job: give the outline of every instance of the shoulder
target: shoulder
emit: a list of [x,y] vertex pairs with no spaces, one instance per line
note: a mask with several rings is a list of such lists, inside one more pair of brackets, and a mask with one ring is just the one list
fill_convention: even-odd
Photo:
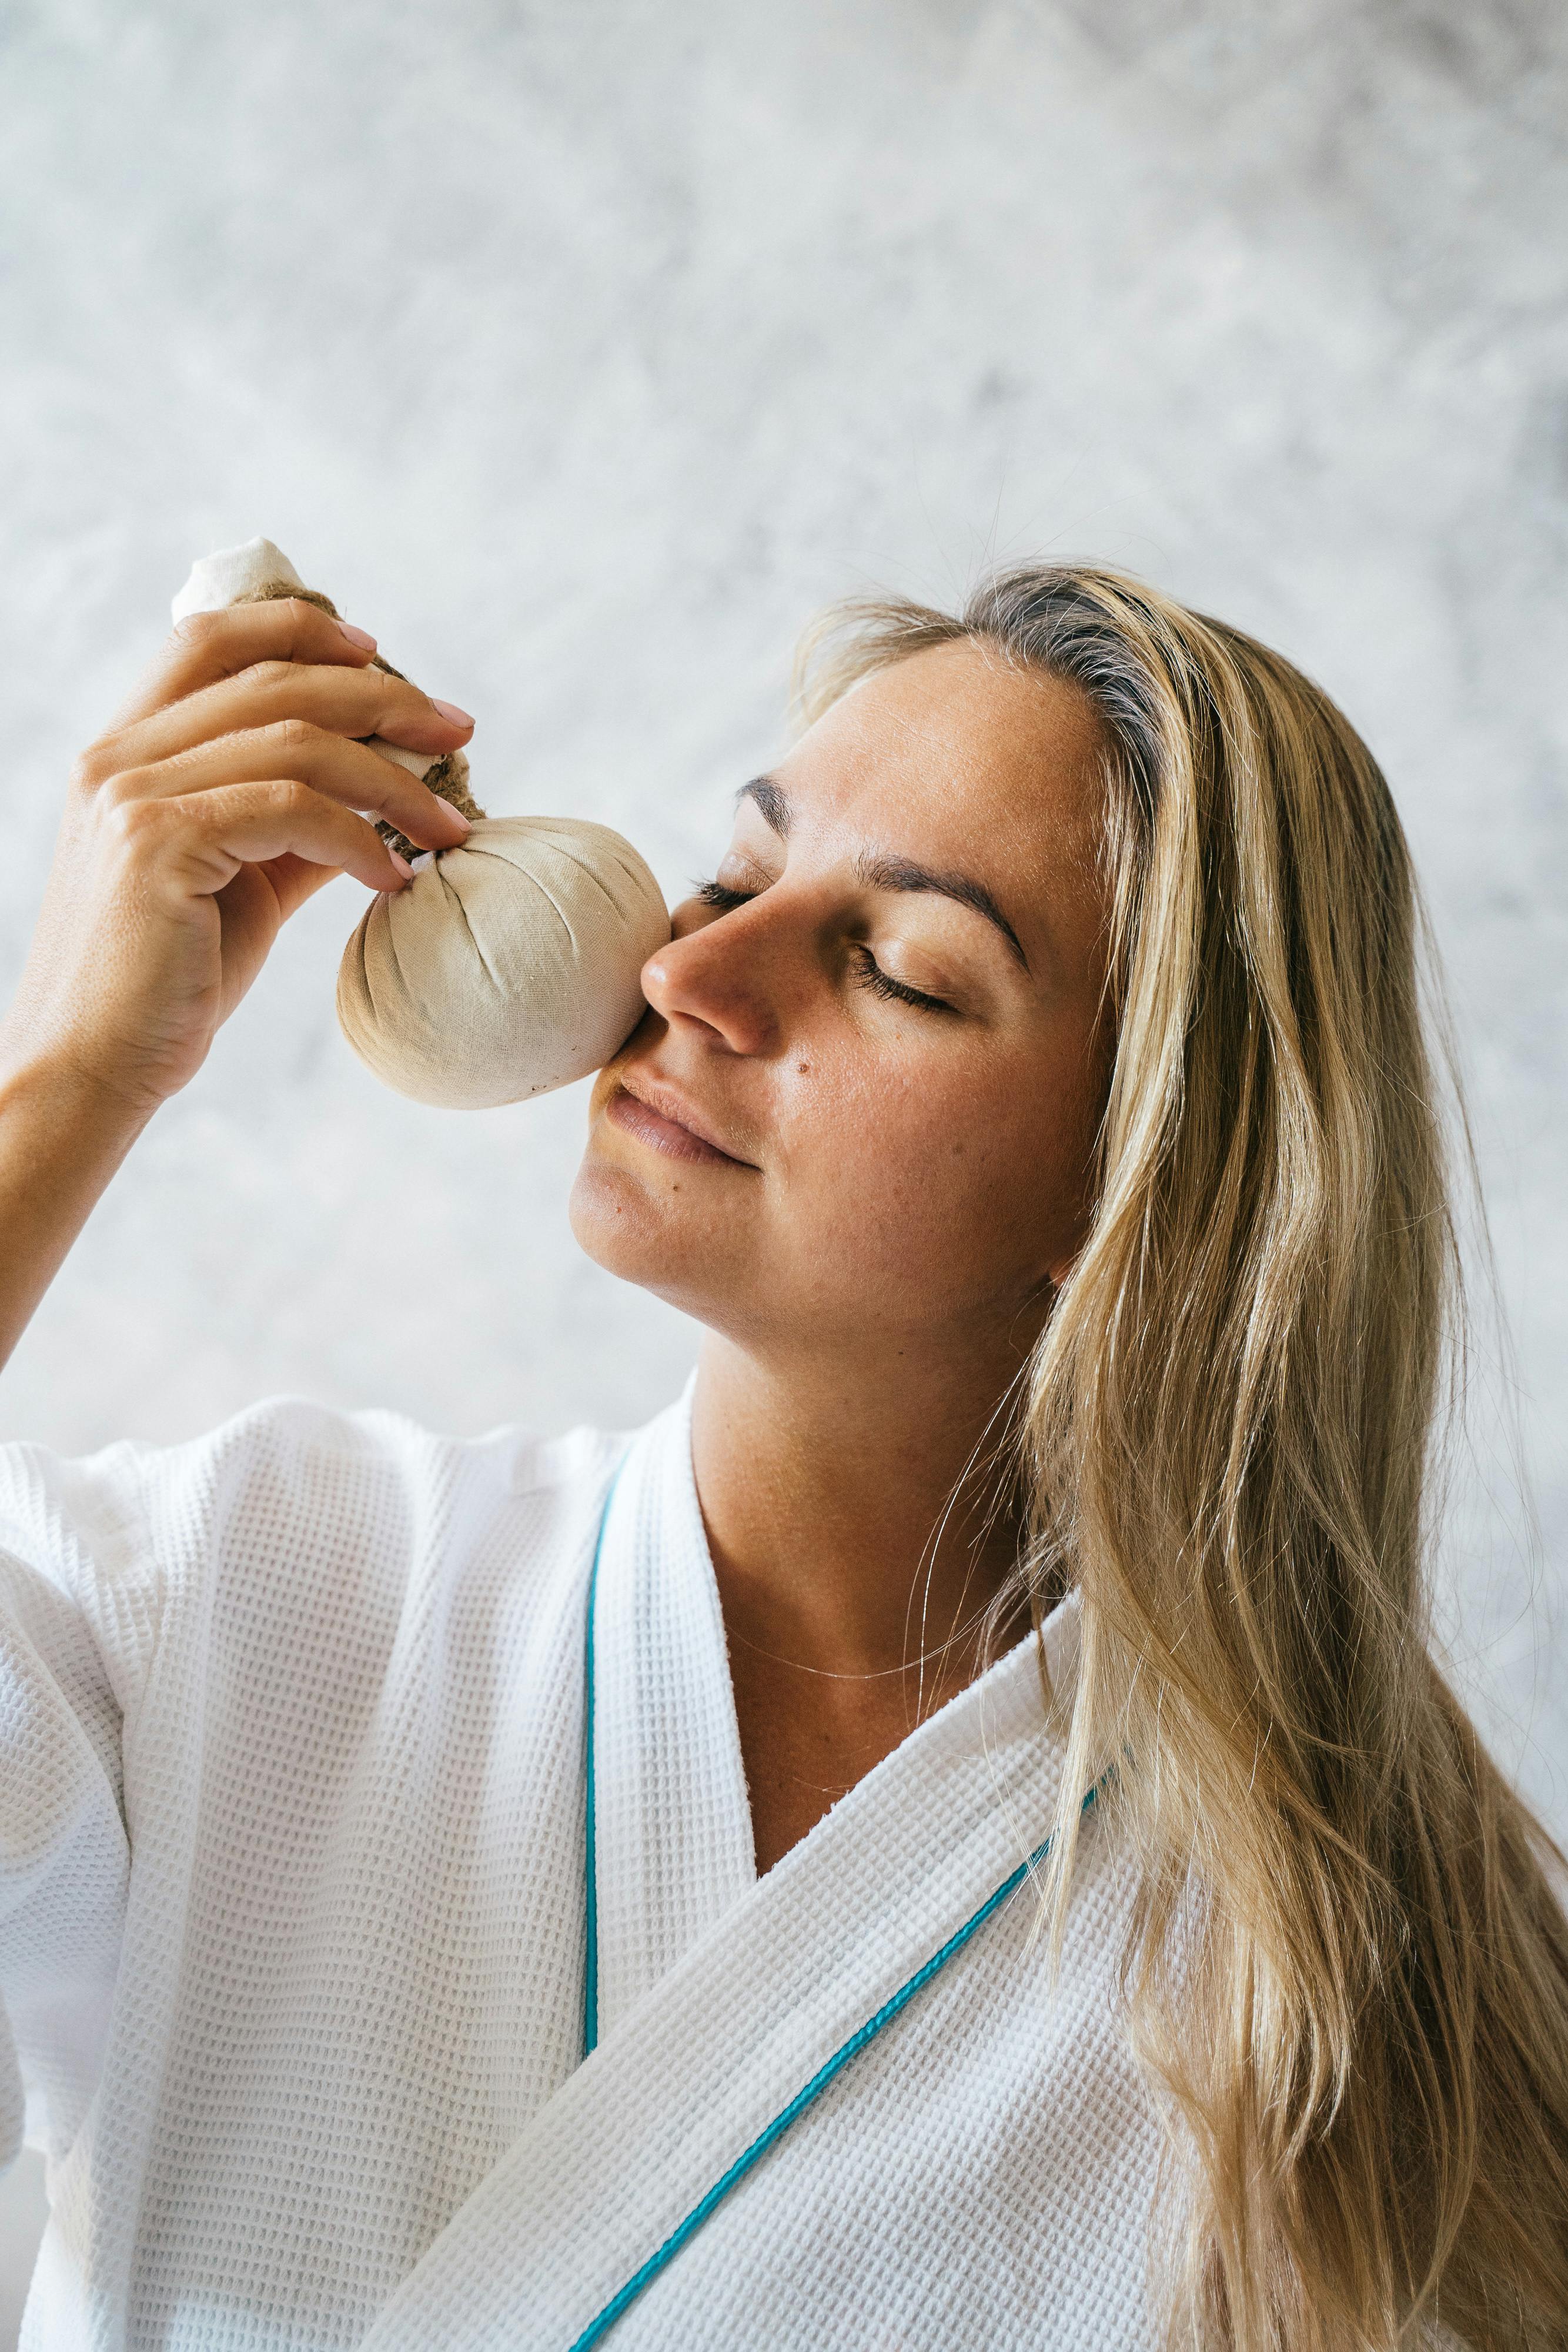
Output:
[[550,1438],[507,1424],[469,1439],[426,1429],[404,1415],[383,1410],[339,1411],[297,1396],[265,1399],[197,1439],[164,1449],[135,1444],[112,1447],[80,1466],[135,1477],[147,1492],[232,1488],[235,1482],[271,1481],[285,1497],[302,1483],[313,1493],[335,1486],[385,1483],[413,1489],[460,1477],[514,1495],[569,1486],[597,1478],[625,1444],[625,1436],[584,1426]]
[[299,1397],[268,1398],[193,1440],[163,1447],[128,1440],[75,1459],[30,1444],[0,1444],[0,1553],[66,1594],[111,1643],[139,1646],[172,1608],[225,1593],[259,1602],[287,1588],[335,1606],[403,1596],[409,1582],[461,1574],[476,1551],[497,1540],[523,1575],[575,1549],[626,1441],[617,1433],[582,1427],[551,1439],[507,1426],[468,1440],[432,1432],[392,1412],[339,1412]]
[[403,1415],[377,1410],[342,1412],[299,1397],[281,1396],[261,1401],[196,1438],[164,1446],[122,1440],[88,1455],[68,1457],[28,1442],[0,1443],[0,1527],[68,1516],[80,1529],[107,1534],[158,1515],[172,1520],[262,1487],[284,1506],[302,1496],[388,1486],[412,1490],[459,1478],[517,1495],[570,1488],[601,1477],[627,1442],[625,1434],[582,1426],[555,1438],[505,1425],[469,1440],[426,1430]]

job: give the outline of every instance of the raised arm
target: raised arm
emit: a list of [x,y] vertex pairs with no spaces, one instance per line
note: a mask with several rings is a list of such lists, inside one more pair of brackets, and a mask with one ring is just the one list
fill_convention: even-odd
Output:
[[355,739],[373,735],[431,754],[456,748],[471,732],[468,721],[370,661],[374,641],[302,601],[279,600],[195,615],[180,625],[123,713],[77,762],[38,926],[16,1003],[0,1028],[0,1363],[5,1360],[105,1186],[153,1111],[199,1069],[216,1030],[252,983],[284,919],[336,872],[347,871],[374,890],[399,889],[408,876],[361,811],[387,818],[421,847],[448,848],[467,833],[465,820],[412,775]]

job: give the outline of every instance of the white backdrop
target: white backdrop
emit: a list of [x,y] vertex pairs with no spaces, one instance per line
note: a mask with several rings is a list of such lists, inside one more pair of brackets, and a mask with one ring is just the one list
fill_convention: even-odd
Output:
[[[1387,764],[1424,871],[1453,988],[1518,1360],[1543,1540],[1521,1549],[1508,1465],[1483,1447],[1478,1490],[1498,1503],[1495,1539],[1472,1507],[1451,1570],[1456,1651],[1501,1755],[1568,1829],[1568,1316],[1563,1280],[1568,471],[1567,19],[1552,0],[779,0],[735,8],[711,0],[268,0],[265,10],[193,0],[16,0],[5,9],[0,537],[5,743],[0,982],[13,979],[47,860],[63,771],[144,661],[193,554],[264,530],[424,685],[476,712],[476,787],[490,809],[577,811],[629,831],[674,891],[716,856],[730,791],[777,747],[791,635],[820,601],[876,583],[951,600],[988,559],[1074,553],[1117,561],[1281,644],[1339,697]],[[336,1034],[332,975],[360,895],[340,882],[304,913],[197,1081],[143,1140],[0,1384],[0,1426],[65,1447],[193,1433],[267,1391],[397,1405],[444,1428],[636,1421],[669,1396],[694,1354],[693,1328],[577,1257],[563,1216],[584,1091],[495,1115],[434,1114],[379,1091]]]

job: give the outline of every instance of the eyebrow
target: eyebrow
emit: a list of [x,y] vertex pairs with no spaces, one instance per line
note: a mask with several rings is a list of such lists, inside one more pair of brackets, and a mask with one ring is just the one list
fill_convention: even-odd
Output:
[[793,811],[788,796],[770,776],[761,775],[750,780],[739,788],[736,795],[737,805],[747,798],[753,801],[771,830],[781,839],[788,839]]
[[[991,923],[1005,940],[1014,959],[1027,973],[1030,968],[1018,933],[988,887],[977,878],[958,873],[938,871],[904,857],[886,853],[862,853],[854,863],[858,877],[867,887],[910,893],[925,892],[944,897],[967,907]],[[787,794],[772,778],[765,775],[749,780],[737,793],[737,802],[751,799],[766,822],[780,839],[787,839],[793,812]]]

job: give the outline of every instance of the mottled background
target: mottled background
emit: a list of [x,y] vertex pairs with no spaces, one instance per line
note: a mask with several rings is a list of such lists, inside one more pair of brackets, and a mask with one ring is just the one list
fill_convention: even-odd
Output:
[[[192,555],[263,530],[427,686],[476,712],[476,779],[491,809],[579,811],[622,825],[674,888],[716,856],[730,790],[777,746],[792,633],[822,599],[882,583],[950,600],[988,559],[1080,552],[1121,562],[1281,644],[1343,700],[1388,766],[1424,871],[1454,996],[1518,1370],[1488,1341],[1478,1356],[1479,1441],[1446,1577],[1455,1651],[1501,1756],[1568,1829],[1568,1398],[1563,1180],[1568,278],[1568,18],[1553,0],[775,0],[766,8],[697,0],[268,0],[264,10],[189,0],[47,0],[0,15],[0,150],[5,156],[0,446],[5,740],[0,980],[14,977],[48,856],[63,771],[145,660]],[[694,1352],[692,1327],[578,1259],[563,1216],[584,1091],[486,1116],[430,1113],[380,1091],[337,1036],[332,974],[360,896],[344,881],[306,910],[196,1082],[143,1140],[0,1385],[4,1428],[68,1448],[195,1432],[266,1391],[395,1404],[444,1427],[636,1421],[671,1394]],[[38,2190],[30,2158],[0,2191],[0,2273],[25,2271]],[[1542,1516],[1534,1549],[1501,1428],[1515,1394]]]

